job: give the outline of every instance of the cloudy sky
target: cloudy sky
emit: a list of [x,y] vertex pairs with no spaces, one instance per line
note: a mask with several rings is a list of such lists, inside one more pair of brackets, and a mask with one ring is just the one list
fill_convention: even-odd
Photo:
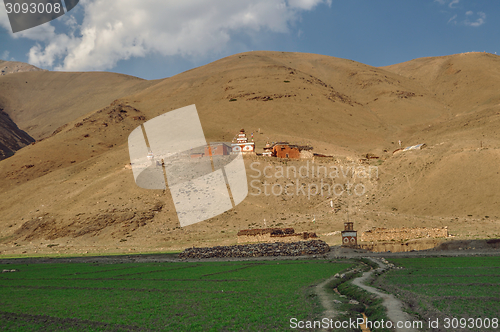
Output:
[[350,59],[374,66],[384,66],[426,56],[437,56],[472,51],[500,52],[500,7],[496,1],[482,0],[378,0],[186,0],[82,0],[72,11],[53,21],[13,35],[4,5],[0,5],[0,59],[22,61],[50,70],[73,71],[109,71],[123,73],[149,79],[168,77],[232,54],[255,50],[267,50],[315,53]]

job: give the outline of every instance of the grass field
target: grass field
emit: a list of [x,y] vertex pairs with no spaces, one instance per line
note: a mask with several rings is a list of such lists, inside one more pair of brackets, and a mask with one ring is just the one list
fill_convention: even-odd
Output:
[[0,269],[15,269],[19,271],[0,274],[0,325],[4,331],[65,330],[69,331],[140,330],[185,331],[279,331],[288,329],[291,316],[304,320],[318,317],[322,310],[312,291],[311,286],[353,265],[355,263],[318,260],[290,261],[165,263],[138,263],[104,264],[70,263],[15,265],[0,265]]
[[[500,319],[500,257],[444,257],[442,258],[412,258],[390,259],[391,262],[405,268],[390,271],[377,279],[376,285],[400,296],[405,302],[409,303],[414,313],[427,320],[434,318],[439,318],[442,326],[445,318],[466,318],[468,323],[470,318],[483,320],[487,319]],[[477,329],[474,321],[469,330],[487,331],[500,329],[485,329],[484,327]]]

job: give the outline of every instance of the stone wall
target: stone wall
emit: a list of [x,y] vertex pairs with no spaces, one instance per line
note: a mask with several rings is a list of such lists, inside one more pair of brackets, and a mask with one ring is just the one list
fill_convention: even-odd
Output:
[[446,240],[442,239],[438,239],[428,238],[426,239],[411,240],[404,242],[391,241],[387,242],[374,242],[358,244],[357,248],[368,250],[374,252],[404,252],[426,250],[432,249],[436,247]]
[[262,229],[242,230],[238,232],[238,243],[248,243],[257,242],[261,243],[284,242],[289,243],[293,242],[302,241],[306,241],[319,238],[315,233],[301,232],[303,233],[295,233],[293,228],[286,228],[282,229],[276,228],[265,228],[267,229]]
[[329,245],[320,240],[312,240],[289,243],[265,243],[227,246],[223,246],[200,248],[189,248],[184,250],[179,256],[181,258],[216,258],[237,257],[235,258],[250,257],[280,256],[322,255],[330,251]]
[[392,228],[394,229],[379,228],[367,231],[361,233],[360,240],[362,242],[392,241],[406,241],[411,239],[432,238],[444,238],[448,237],[448,227],[436,228],[428,228],[424,227],[420,228],[416,227],[417,228]]
[[268,234],[275,235],[294,234],[294,231],[295,232],[293,228],[265,228],[263,229],[250,229],[240,230],[237,234],[238,236],[247,235],[261,235]]

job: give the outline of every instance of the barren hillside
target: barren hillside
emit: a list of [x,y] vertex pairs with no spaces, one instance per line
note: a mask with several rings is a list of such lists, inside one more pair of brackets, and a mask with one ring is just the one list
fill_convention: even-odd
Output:
[[[0,196],[2,253],[29,252],[77,252],[179,249],[187,246],[235,243],[237,231],[242,228],[272,226],[294,227],[298,231],[314,231],[331,243],[339,243],[339,236],[325,235],[341,229],[348,212],[359,231],[373,227],[450,226],[450,233],[463,237],[500,236],[498,195],[495,190],[500,183],[496,165],[498,161],[498,115],[500,111],[496,86],[500,84],[498,56],[476,53],[416,60],[379,69],[348,60],[312,54],[269,52],[251,52],[231,56],[167,79],[151,82],[107,73],[23,73],[0,78],[0,101],[15,122],[33,136],[46,138],[20,150],[12,157],[0,162],[0,186],[3,190]],[[207,141],[230,141],[241,128],[254,135],[258,153],[268,140],[312,145],[315,152],[335,156],[324,160],[288,161],[255,157],[246,159],[248,182],[255,181],[248,197],[234,209],[204,222],[180,229],[169,191],[140,189],[135,185],[129,163],[127,139],[131,131],[142,123],[162,113],[196,103]],[[347,181],[362,182],[367,191],[361,196],[346,192],[342,195],[324,193],[315,195],[258,194],[266,181],[272,185],[319,184],[322,180],[345,185]],[[378,167],[378,175],[363,180],[344,170],[339,178],[329,179],[314,176],[281,178],[273,172],[285,166]],[[398,147],[398,139],[406,146],[426,142],[427,149],[392,154]],[[379,157],[363,163],[359,162],[368,152]],[[270,165],[274,176],[267,177],[261,172]]]
[[414,80],[434,93],[435,97],[443,102],[447,115],[424,130],[414,132],[407,144],[427,143],[429,149],[416,153],[402,154],[388,160],[387,171],[393,174],[388,175],[384,202],[408,213],[418,211],[456,218],[466,217],[470,215],[488,219],[500,215],[497,207],[499,198],[497,189],[500,179],[497,167],[500,156],[499,144],[500,134],[498,129],[500,124],[500,97],[497,92],[500,87],[500,58],[495,55],[483,53],[468,53],[442,57],[418,59],[384,68]]
[[[25,132],[19,128],[3,110],[0,106],[0,160],[11,156],[19,149],[28,144],[35,140]],[[25,63],[12,61],[6,61],[0,60],[0,76],[3,76],[11,74],[36,71],[43,71],[43,70],[34,66]]]
[[108,105],[114,100],[136,92],[155,84],[155,81],[147,81],[134,77],[118,74],[101,72],[75,73],[37,71],[35,72],[23,72],[0,77],[0,105],[17,125],[37,140],[48,136],[61,126],[79,117]]

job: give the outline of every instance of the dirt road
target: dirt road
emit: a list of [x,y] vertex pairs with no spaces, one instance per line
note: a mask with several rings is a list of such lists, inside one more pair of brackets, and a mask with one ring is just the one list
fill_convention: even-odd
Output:
[[[325,310],[324,309],[323,316],[321,317],[326,317],[332,319],[337,315],[337,311],[334,308],[333,303],[331,297],[326,291],[326,285],[332,281],[335,277],[336,276],[332,276],[316,286],[315,289],[316,294],[317,294],[321,304]],[[325,331],[327,330],[323,330],[321,331]]]
[[[390,294],[386,294],[373,287],[363,284],[375,271],[383,269],[387,267],[383,262],[377,259],[367,258],[378,264],[380,268],[376,270],[372,270],[368,272],[363,273],[361,277],[356,278],[351,282],[355,285],[383,299],[383,304],[387,309],[387,315],[390,320],[396,325],[397,322],[412,322],[416,320],[406,313],[402,311],[402,302]],[[412,328],[397,328],[396,326],[395,331],[408,332],[419,331]]]

